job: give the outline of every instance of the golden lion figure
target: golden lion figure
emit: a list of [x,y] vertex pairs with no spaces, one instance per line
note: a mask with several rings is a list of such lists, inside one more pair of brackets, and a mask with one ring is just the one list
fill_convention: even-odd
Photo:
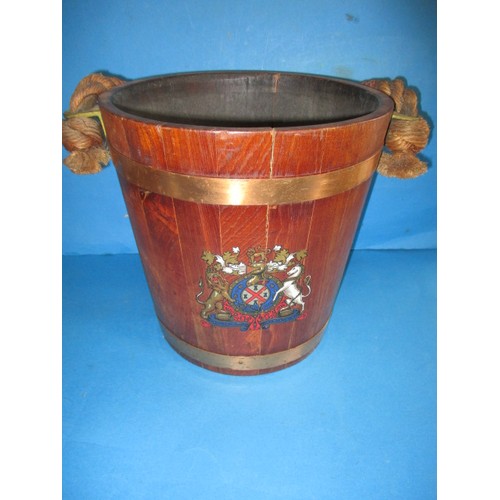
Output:
[[207,319],[209,315],[215,311],[217,319],[226,320],[231,318],[230,314],[223,310],[223,306],[222,301],[225,299],[232,303],[235,301],[229,294],[228,291],[229,286],[227,281],[221,273],[222,267],[218,262],[207,268],[206,273],[206,281],[208,286],[211,290],[209,297],[204,301],[200,300],[201,295],[204,293],[203,280],[200,280],[199,285],[201,290],[196,297],[197,302],[204,306],[204,307],[200,314],[202,318]]

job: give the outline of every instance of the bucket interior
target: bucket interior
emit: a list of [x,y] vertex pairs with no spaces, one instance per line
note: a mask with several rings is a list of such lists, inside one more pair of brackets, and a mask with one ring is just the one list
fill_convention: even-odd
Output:
[[288,127],[317,125],[362,117],[375,111],[379,105],[378,97],[370,88],[335,79],[308,75],[265,72],[230,72],[214,73],[208,72],[160,77],[134,82],[116,90],[112,97],[112,102],[118,109],[141,118],[190,126],[227,127]]

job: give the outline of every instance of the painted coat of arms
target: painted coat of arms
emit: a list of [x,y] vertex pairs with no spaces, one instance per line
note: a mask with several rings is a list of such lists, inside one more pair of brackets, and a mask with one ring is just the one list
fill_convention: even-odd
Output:
[[250,248],[246,253],[246,259],[242,258],[238,246],[220,256],[205,249],[201,257],[206,264],[205,277],[199,280],[200,291],[195,298],[203,307],[200,314],[204,326],[236,327],[243,331],[268,328],[272,324],[299,320],[305,317],[305,298],[311,294],[310,282],[311,277],[305,274],[304,261],[307,255],[306,249],[293,252],[277,244],[273,249],[257,247]]

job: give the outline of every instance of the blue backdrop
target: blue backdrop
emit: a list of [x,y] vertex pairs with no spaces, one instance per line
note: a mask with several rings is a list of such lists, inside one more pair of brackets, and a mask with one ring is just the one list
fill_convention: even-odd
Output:
[[[169,0],[126,1],[122,0],[63,0],[63,81],[62,110],[67,109],[71,94],[80,79],[92,72],[104,71],[131,79],[166,73],[201,70],[236,69],[256,69],[304,72],[341,77],[358,81],[371,78],[404,78],[421,93],[421,106],[433,129],[428,147],[422,152],[430,167],[428,174],[414,180],[400,180],[376,177],[355,244],[356,249],[436,248],[436,4],[431,0],[399,2],[395,0],[348,1],[314,0]],[[98,175],[77,176],[63,168],[63,254],[131,253],[137,251],[114,169],[109,167]]]

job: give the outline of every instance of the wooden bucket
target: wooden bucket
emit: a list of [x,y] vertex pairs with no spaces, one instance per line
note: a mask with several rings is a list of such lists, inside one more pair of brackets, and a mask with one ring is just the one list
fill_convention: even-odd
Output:
[[379,158],[393,110],[393,101],[385,94],[362,85],[332,78],[301,74],[247,71],[180,74],[133,81],[102,94],[99,101],[107,138],[158,317],[169,344],[185,358],[208,369],[228,374],[251,375],[274,371],[297,363],[316,347],[330,317],[363,206]]

